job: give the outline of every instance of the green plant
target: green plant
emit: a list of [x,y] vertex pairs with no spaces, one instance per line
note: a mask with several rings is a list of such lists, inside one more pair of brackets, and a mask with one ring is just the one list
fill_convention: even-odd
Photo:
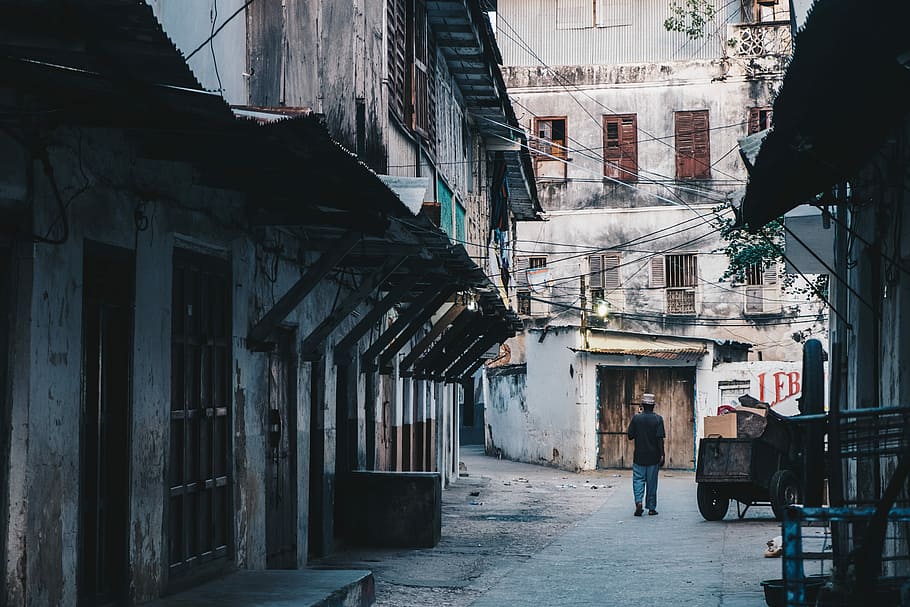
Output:
[[716,16],[717,12],[712,0],[671,0],[669,6],[670,15],[664,22],[664,26],[667,31],[677,32],[685,34],[687,38],[693,40],[705,37],[705,25]]
[[[729,212],[729,207],[722,205],[714,208],[714,224],[721,236],[727,243],[721,250],[731,260],[721,279],[746,284],[749,269],[758,264],[765,269],[784,260],[785,237],[782,217],[770,222],[754,233],[739,227],[735,227],[735,219]],[[799,276],[782,271],[781,282],[783,288],[794,294],[812,295],[824,302],[828,297],[828,275],[824,274],[798,281]]]

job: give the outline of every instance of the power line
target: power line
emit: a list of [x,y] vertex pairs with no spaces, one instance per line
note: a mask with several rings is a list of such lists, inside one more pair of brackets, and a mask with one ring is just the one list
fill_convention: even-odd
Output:
[[198,52],[213,40],[223,29],[227,25],[239,14],[244,10],[256,0],[248,0],[225,20],[224,23],[212,32],[210,36],[206,38],[206,39],[183,59],[187,62]]
[[[563,82],[568,82],[565,78],[540,58],[537,54],[511,25],[506,19],[500,17],[497,12],[497,23],[502,22],[515,34],[515,38],[504,31],[501,32],[507,37],[530,53],[542,66],[553,74],[562,87],[587,115],[600,127],[600,124],[584,106],[573,94]],[[618,112],[600,102],[578,86],[571,83],[568,83],[578,92],[585,96],[597,105],[608,111],[612,115],[618,115]],[[637,125],[636,130],[675,150],[673,146],[649,133]],[[734,179],[735,177],[718,170],[722,174]]]

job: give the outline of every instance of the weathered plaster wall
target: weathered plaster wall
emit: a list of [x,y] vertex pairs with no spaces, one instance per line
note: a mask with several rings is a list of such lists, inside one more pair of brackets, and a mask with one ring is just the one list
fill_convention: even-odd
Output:
[[[541,202],[546,210],[604,207],[637,207],[681,204],[680,199],[689,204],[724,201],[724,194],[745,186],[745,167],[735,151],[738,139],[747,134],[748,107],[771,106],[776,80],[747,80],[727,75],[729,65],[718,61],[678,62],[658,64],[598,66],[586,65],[563,67],[551,70],[541,68],[505,67],[504,74],[511,95],[517,100],[516,113],[520,123],[533,132],[533,117],[566,117],[568,148],[567,181],[539,181]],[[711,179],[677,183],[675,161],[675,111],[706,109],[709,113],[711,167]],[[637,114],[639,182],[632,184],[623,184],[603,179],[603,115]]]
[[594,411],[594,374],[587,371],[584,359],[568,349],[581,346],[577,330],[555,329],[549,331],[542,342],[538,342],[539,334],[526,342],[526,366],[516,365],[488,369],[486,373],[487,395],[485,413],[487,448],[510,459],[571,469],[590,469],[596,464]]
[[[249,328],[300,275],[300,268],[284,259],[275,260],[248,235],[227,231],[186,208],[208,204],[214,193],[194,187],[191,173],[168,163],[141,161],[117,134],[103,131],[58,131],[50,147],[50,158],[62,195],[69,200],[69,238],[63,246],[34,245],[21,266],[20,294],[26,307],[13,337],[12,424],[9,479],[4,598],[11,606],[75,604],[78,549],[82,323],[82,259],[86,238],[136,251],[136,266],[133,370],[129,504],[129,558],[131,593],[137,602],[160,596],[167,581],[165,563],[167,556],[165,509],[170,416],[171,284],[173,249],[181,246],[233,261],[233,350],[231,363],[235,561],[240,568],[265,567],[265,494],[266,456],[265,413],[268,402],[268,354],[248,351],[244,339]],[[310,363],[302,363],[298,370],[297,433],[298,565],[306,563],[310,435]],[[329,363],[319,381],[324,382],[324,433],[325,518],[318,532],[331,539],[335,462],[335,372],[330,344],[321,352]],[[319,322],[338,294],[338,283],[331,279],[318,286],[285,321],[301,338]],[[57,220],[58,208],[46,179],[38,172],[34,199],[35,227],[45,228]],[[295,242],[277,233],[264,237],[296,252]],[[349,317],[325,343],[333,344],[357,319]],[[137,232],[135,212],[148,218],[148,228]],[[223,209],[235,201],[227,192],[217,193]]]
[[[635,243],[617,249],[621,255],[621,287],[604,293],[611,306],[607,320],[589,313],[589,325],[624,330],[731,340],[753,344],[752,357],[767,360],[801,360],[801,343],[793,339],[794,332],[803,331],[802,339],[812,336],[827,342],[827,320],[823,304],[805,295],[786,290],[765,292],[768,303],[780,307],[781,315],[745,317],[745,288],[721,279],[730,262],[721,250],[725,243],[714,228],[694,216],[692,211],[684,206],[629,209],[594,209],[550,213],[546,223],[519,223],[519,248],[524,256],[545,255],[548,260],[545,280],[550,284],[531,295],[577,307],[580,297],[580,275],[589,272],[587,251],[606,249],[628,242]],[[664,288],[651,288],[649,265],[651,256],[664,252],[697,254],[698,285],[696,289],[696,316],[691,318],[671,317],[660,320],[666,309]],[[551,305],[552,324],[580,324],[578,310]],[[696,212],[710,213],[710,205],[693,206]],[[552,246],[548,243],[571,243],[572,248]],[[798,279],[794,286],[804,287],[805,283]]]

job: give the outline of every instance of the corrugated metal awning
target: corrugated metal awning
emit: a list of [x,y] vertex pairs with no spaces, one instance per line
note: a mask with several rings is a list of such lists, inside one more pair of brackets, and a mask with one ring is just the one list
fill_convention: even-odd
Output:
[[570,348],[575,352],[585,352],[591,354],[623,356],[645,357],[663,360],[694,362],[707,353],[707,348],[664,348],[658,349],[636,348],[594,348],[580,349]]

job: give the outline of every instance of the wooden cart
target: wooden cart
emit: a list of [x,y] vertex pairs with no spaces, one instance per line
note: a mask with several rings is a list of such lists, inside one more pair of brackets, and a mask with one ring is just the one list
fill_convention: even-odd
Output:
[[737,501],[737,514],[741,519],[752,505],[770,505],[779,521],[787,505],[800,502],[802,491],[802,471],[798,424],[790,423],[788,419],[769,410],[763,431],[757,438],[705,438],[700,441],[696,467],[697,499],[699,511],[705,519],[713,521],[724,519],[731,499]]

